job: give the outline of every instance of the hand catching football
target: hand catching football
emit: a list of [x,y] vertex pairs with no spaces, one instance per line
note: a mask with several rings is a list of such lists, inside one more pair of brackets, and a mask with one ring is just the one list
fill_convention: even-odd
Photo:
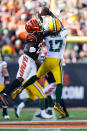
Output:
[[45,7],[41,7],[43,8],[40,8],[39,12],[41,16],[49,15],[50,10],[48,9],[50,8]]

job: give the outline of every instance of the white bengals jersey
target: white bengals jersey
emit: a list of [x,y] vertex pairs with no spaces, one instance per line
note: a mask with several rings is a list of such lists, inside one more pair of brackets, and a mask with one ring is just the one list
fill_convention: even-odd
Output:
[[24,55],[20,56],[19,61],[18,59],[19,67],[16,78],[21,77],[25,80],[24,81],[29,79],[31,76],[35,75],[37,71],[37,67],[35,61],[27,55],[26,54],[22,54]]
[[4,61],[0,61],[0,85],[3,84],[4,84],[4,77],[2,71],[3,68],[7,68],[7,63]]
[[49,36],[45,38],[45,42],[47,47],[47,56],[45,57],[49,58],[52,58],[63,59],[63,56],[66,43],[66,39],[65,39],[67,34],[67,30],[64,28],[57,34],[59,35],[53,36]]

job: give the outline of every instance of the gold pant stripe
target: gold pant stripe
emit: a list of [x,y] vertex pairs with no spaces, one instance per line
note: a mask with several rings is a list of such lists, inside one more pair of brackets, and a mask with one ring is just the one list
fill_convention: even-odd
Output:
[[44,98],[45,98],[45,96],[41,89],[39,88],[37,84],[33,83],[33,84],[37,89]]

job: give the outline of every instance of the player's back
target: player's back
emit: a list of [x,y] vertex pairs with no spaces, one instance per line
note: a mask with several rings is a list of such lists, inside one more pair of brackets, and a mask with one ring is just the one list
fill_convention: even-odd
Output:
[[65,47],[66,43],[66,42],[65,38],[67,34],[67,31],[64,27],[57,35],[53,35],[46,37],[45,42],[46,42],[47,50],[47,56],[45,57],[51,58],[55,58],[62,59],[63,57]]

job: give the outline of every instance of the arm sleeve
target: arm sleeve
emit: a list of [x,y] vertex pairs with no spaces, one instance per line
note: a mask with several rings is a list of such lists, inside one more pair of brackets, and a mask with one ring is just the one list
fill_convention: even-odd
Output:
[[62,28],[61,32],[60,30],[60,34],[62,37],[66,37],[68,33],[68,32],[66,28]]

